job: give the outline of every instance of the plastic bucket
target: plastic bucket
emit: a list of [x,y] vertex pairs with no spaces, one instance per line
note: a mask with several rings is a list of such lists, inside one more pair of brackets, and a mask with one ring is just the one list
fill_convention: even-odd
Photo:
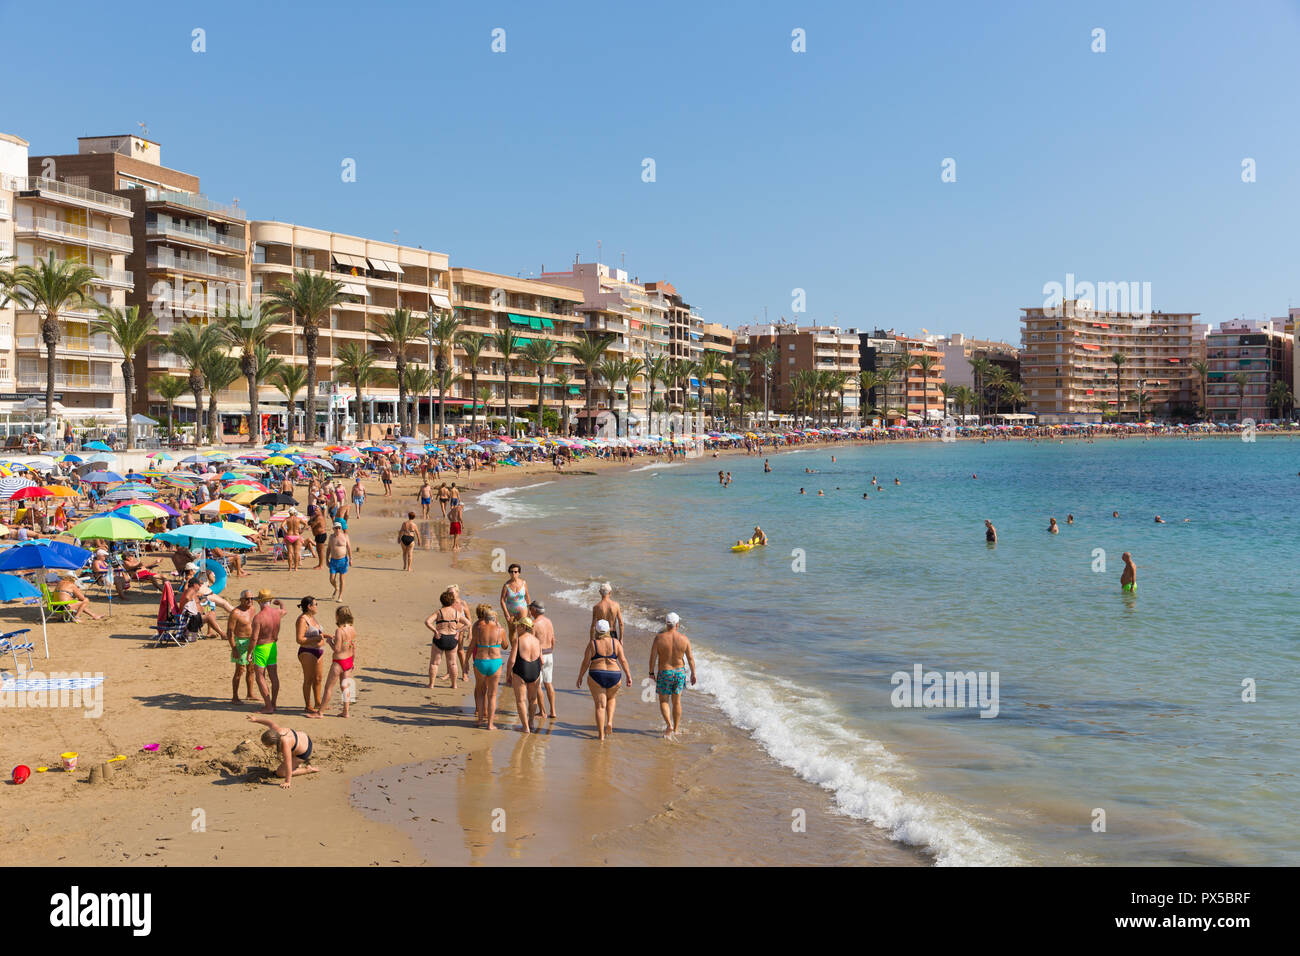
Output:
[[61,755],[63,766],[65,771],[73,771],[76,769],[79,755],[77,752],[68,752]]

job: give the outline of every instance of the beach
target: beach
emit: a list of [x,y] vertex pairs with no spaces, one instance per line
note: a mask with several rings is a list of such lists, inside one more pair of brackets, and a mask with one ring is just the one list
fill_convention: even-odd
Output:
[[[320,598],[322,624],[333,620],[325,571],[289,571],[258,557],[231,587],[268,588],[285,602],[279,722],[312,734],[319,772],[279,789],[247,706],[230,705],[229,646],[215,639],[163,650],[149,646],[156,599],[114,602],[109,622],[50,625],[51,660],[36,659],[38,671],[104,674],[103,715],[89,720],[77,708],[8,709],[4,762],[51,769],[0,793],[10,839],[26,861],[48,865],[788,864],[901,865],[1107,861],[1087,840],[1087,812],[1107,800],[1138,853],[1186,862],[1258,862],[1268,855],[1220,837],[1214,819],[1195,819],[1162,801],[1160,785],[1184,786],[1177,758],[1132,793],[1081,796],[1050,786],[1057,753],[1114,764],[1113,739],[1137,748],[1160,724],[1171,756],[1211,747],[1197,704],[1146,683],[1149,706],[1096,685],[1087,653],[1030,657],[1017,673],[994,634],[977,631],[957,663],[1004,672],[999,720],[903,720],[888,705],[888,674],[913,658],[941,666],[954,661],[950,635],[972,628],[957,607],[930,600],[923,644],[908,644],[922,628],[899,581],[941,587],[959,571],[925,567],[930,548],[952,548],[961,527],[988,509],[1030,509],[1037,499],[1009,485],[1005,451],[1037,456],[1047,481],[1065,493],[1070,475],[1107,461],[1082,443],[1070,443],[1071,460],[1046,442],[892,443],[880,448],[815,445],[771,454],[775,475],[761,476],[762,457],[720,453],[737,485],[718,493],[714,460],[579,462],[560,476],[546,464],[472,474],[465,488],[467,534],[458,553],[445,552],[445,522],[420,522],[432,549],[417,552],[414,572],[402,573],[395,536],[420,480],[400,477],[391,500],[372,492],[362,517],[350,523],[355,555],[345,595],[357,618],[359,691],[352,718],[303,719],[300,668],[291,655],[294,605],[306,593]],[[495,547],[519,563],[556,626],[558,718],[530,737],[514,731],[512,694],[504,687],[495,733],[474,728],[472,684],[426,689],[429,635],[423,624],[443,586],[458,583],[467,602],[496,604],[504,574],[493,569]],[[636,680],[620,693],[614,738],[596,742],[590,694],[574,687],[597,581],[609,578],[629,620],[627,656]],[[701,688],[687,691],[683,734],[665,742],[654,698],[641,686],[657,615],[677,609],[701,656]],[[871,551],[823,553],[803,507],[854,508],[873,469],[885,489],[851,519],[870,531]],[[837,605],[799,612],[779,602],[791,583],[822,604],[830,598],[817,563],[864,564],[851,587],[871,594],[867,619]],[[1089,614],[1087,601],[1072,607],[1064,585],[1061,623],[1039,616],[1014,639],[1058,644]],[[1015,581],[1038,582],[1040,569],[976,565],[990,593],[1015,594]],[[753,513],[779,544],[747,556],[724,553]],[[1041,531],[1035,514],[998,520],[1004,556]],[[1121,456],[1174,445],[1175,456],[1239,443],[1107,442]],[[1160,545],[1144,522],[1138,564],[1148,569],[1143,600],[1168,577],[1146,563]],[[1081,526],[1095,527],[1110,491],[1081,500],[1073,489]],[[791,546],[803,546],[814,568],[809,578],[788,578]],[[88,768],[120,754],[109,782],[88,784]],[[1065,663],[1075,687],[1072,701],[1047,676]],[[831,497],[788,505],[801,482]],[[1142,508],[1162,497],[1144,488],[1118,499]],[[1117,648],[1109,670],[1133,665],[1135,648]],[[1268,836],[1284,856],[1295,841],[1289,828]],[[1144,606],[1116,601],[1113,613],[1133,620]],[[81,755],[76,773],[57,769],[65,750]],[[765,476],[781,483],[778,497],[752,490]],[[982,498],[962,500],[973,467]],[[33,614],[1,610],[6,629]],[[1292,773],[1293,748],[1286,748],[1275,769]],[[1236,740],[1252,731],[1217,716]],[[1160,660],[1147,649],[1138,651],[1144,670]],[[977,519],[968,532],[986,560]],[[1218,474],[1196,472],[1187,493]],[[1289,438],[1261,442],[1283,454]],[[1224,806],[1224,826],[1244,810]],[[900,520],[914,539],[896,538]]]

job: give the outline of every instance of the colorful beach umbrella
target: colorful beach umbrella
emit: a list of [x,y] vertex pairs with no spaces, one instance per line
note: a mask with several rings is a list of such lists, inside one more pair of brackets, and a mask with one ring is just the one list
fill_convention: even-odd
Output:
[[69,529],[68,533],[78,540],[100,539],[107,540],[147,540],[150,536],[137,521],[109,513],[93,517],[81,522]]
[[94,450],[107,452],[111,452],[112,448],[104,442],[96,440],[82,445],[82,450]]

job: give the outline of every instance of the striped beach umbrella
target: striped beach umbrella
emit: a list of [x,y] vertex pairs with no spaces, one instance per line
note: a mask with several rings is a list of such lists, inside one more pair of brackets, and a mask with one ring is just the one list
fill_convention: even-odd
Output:
[[36,482],[28,478],[19,476],[9,476],[11,477],[0,478],[0,500],[10,500],[14,494],[24,488],[36,486]]

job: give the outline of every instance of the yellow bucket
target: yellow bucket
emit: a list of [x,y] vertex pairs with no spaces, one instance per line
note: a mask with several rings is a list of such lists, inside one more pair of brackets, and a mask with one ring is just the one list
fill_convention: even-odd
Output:
[[68,752],[61,754],[64,770],[70,772],[76,770],[79,754],[76,752]]

